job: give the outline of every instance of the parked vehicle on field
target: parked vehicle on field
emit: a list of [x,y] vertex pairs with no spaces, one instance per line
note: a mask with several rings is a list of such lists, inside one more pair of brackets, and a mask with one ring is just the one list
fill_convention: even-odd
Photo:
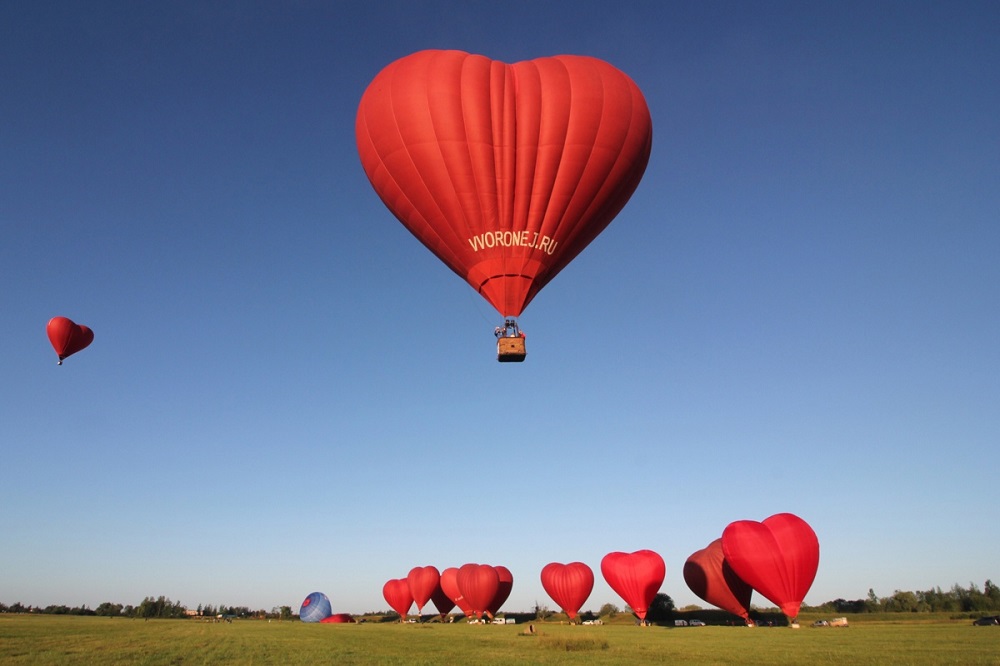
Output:
[[974,626],[989,626],[1000,625],[1000,616],[987,616],[976,619],[973,623]]
[[688,621],[688,625],[691,626],[707,626],[706,623],[698,619],[693,619]]

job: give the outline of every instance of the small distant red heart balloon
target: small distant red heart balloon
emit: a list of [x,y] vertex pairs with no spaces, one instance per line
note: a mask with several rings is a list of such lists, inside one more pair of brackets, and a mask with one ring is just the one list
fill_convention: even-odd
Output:
[[594,583],[594,574],[589,566],[580,562],[574,562],[566,564],[552,562],[543,567],[541,574],[541,582],[546,592],[566,613],[570,619],[574,619],[592,591]]
[[707,547],[692,554],[684,564],[683,576],[690,589],[703,600],[722,609],[748,620],[750,604],[753,589],[734,572],[724,557],[721,539],[716,539]]
[[58,356],[60,366],[64,359],[90,345],[94,338],[94,333],[90,328],[77,324],[65,317],[53,317],[48,323],[46,329],[49,340]]
[[[465,599],[458,585],[458,575],[459,569],[455,567],[449,567],[442,571],[440,583],[442,592],[469,618],[473,613],[473,610]],[[442,607],[438,606],[439,610]]]
[[500,584],[499,575],[495,568],[489,565],[469,563],[459,568],[457,576],[457,583],[462,595],[472,611],[480,618],[488,610],[498,591]]
[[601,566],[602,575],[614,591],[625,601],[640,620],[644,620],[649,607],[664,580],[666,571],[664,561],[660,555],[650,550],[640,550],[632,553],[616,552],[608,554],[602,559]]
[[386,582],[383,588],[383,596],[390,606],[394,610],[403,618],[407,615],[413,602],[413,598],[410,592],[406,578],[400,579],[392,579]]
[[722,548],[726,560],[738,576],[763,596],[780,607],[786,616],[794,620],[798,615],[801,605],[813,582],[818,569],[819,545],[815,532],[804,520],[790,513],[782,513],[770,517],[761,522],[745,520],[732,523],[723,531]]
[[427,566],[423,567],[414,567],[409,573],[407,577],[407,581],[411,594],[419,612],[421,612],[423,607],[432,596],[435,590],[439,587],[440,579],[440,574],[438,569],[433,566]]

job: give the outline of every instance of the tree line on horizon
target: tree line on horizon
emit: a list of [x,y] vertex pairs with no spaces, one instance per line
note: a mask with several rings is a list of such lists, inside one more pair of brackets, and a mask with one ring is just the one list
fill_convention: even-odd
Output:
[[[803,605],[801,610],[810,612],[863,613],[883,613],[960,612],[967,613],[1000,611],[1000,588],[988,579],[981,590],[974,582],[966,588],[956,584],[947,592],[938,587],[918,592],[897,590],[889,597],[879,597],[871,588],[866,599],[848,600],[840,598],[815,606]],[[147,597],[137,606],[105,602],[93,609],[87,606],[71,607],[63,605],[51,605],[44,607],[27,606],[20,602],[10,605],[0,602],[0,613],[33,613],[63,615],[84,615],[138,618],[191,618],[188,607],[163,596],[157,598]],[[246,606],[206,605],[198,604],[195,617],[209,617],[226,616],[232,617],[289,620],[297,616],[290,606],[273,607],[270,611],[262,609],[252,610]],[[666,594],[658,594],[655,601],[656,611],[667,615],[674,610],[673,601]],[[617,613],[619,609],[612,604],[604,604],[598,613],[586,611],[580,614],[595,618]],[[536,603],[533,610],[537,618],[552,612]],[[377,613],[365,613],[361,615],[393,615],[394,610]],[[696,606],[687,606],[680,610],[698,610]]]
[[896,590],[890,597],[878,597],[873,589],[869,589],[867,598],[854,600],[836,599],[817,606],[802,606],[803,610],[844,613],[927,612],[961,612],[972,613],[977,612],[1000,611],[1000,588],[990,580],[986,580],[982,590],[974,583],[969,584],[968,589],[956,584],[948,592],[938,587],[929,590],[916,592]]
[[206,605],[198,604],[193,616],[185,606],[162,595],[156,598],[147,597],[137,606],[108,602],[104,602],[92,610],[86,605],[75,607],[63,605],[51,605],[44,607],[25,606],[21,601],[8,606],[0,601],[0,613],[32,613],[62,615],[77,615],[94,616],[167,619],[195,617],[228,617],[274,619],[291,619],[294,615],[290,606],[275,607],[268,611],[263,609],[253,610],[246,606]]

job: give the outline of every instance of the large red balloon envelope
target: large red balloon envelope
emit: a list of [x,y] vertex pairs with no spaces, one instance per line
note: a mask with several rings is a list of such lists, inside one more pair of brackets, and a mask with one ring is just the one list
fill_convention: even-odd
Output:
[[483,614],[487,612],[498,591],[500,583],[498,572],[491,565],[468,563],[459,568],[457,575],[457,583],[463,597],[476,617],[481,619]]
[[498,585],[497,590],[487,609],[487,613],[491,618],[495,616],[512,591],[513,581],[512,573],[505,566],[495,566],[498,578]]
[[406,617],[413,602],[413,598],[410,592],[406,578],[400,579],[392,579],[386,582],[383,588],[383,595],[385,599],[393,609],[399,614],[402,620]]
[[49,340],[58,356],[58,364],[61,365],[64,359],[90,345],[94,338],[94,333],[90,328],[75,323],[68,318],[59,316],[51,319],[48,323],[46,329]]
[[819,544],[815,533],[805,521],[791,513],[781,513],[770,517],[761,522],[745,520],[732,523],[725,528],[722,537],[722,547],[725,558],[737,575],[763,596],[780,607],[783,613],[793,621],[798,615],[799,609],[815,578],[819,560]]
[[722,548],[722,539],[716,539],[707,547],[692,554],[686,561],[683,568],[683,576],[690,589],[700,598],[713,605],[743,618],[748,621],[752,587],[739,578],[725,559]]
[[417,607],[419,613],[438,587],[440,580],[440,572],[435,566],[426,566],[424,567],[415,567],[408,572],[407,581],[413,600]]
[[594,574],[589,566],[580,562],[574,562],[567,564],[553,562],[542,568],[541,575],[541,583],[546,592],[562,609],[570,619],[574,619],[592,591],[594,583]]
[[[441,590],[467,617],[471,617],[473,610],[465,599],[458,585],[458,575],[459,569],[454,567],[449,567],[442,571],[441,576]],[[438,606],[439,610],[442,607]]]
[[611,222],[636,189],[648,162],[652,138],[650,114],[641,91],[629,77],[611,65],[591,57],[562,55],[509,64],[459,51],[424,50],[402,58],[382,69],[363,94],[356,118],[356,140],[363,168],[380,199],[414,236],[506,317],[517,317],[537,293]]
[[610,553],[603,558],[601,564],[602,575],[614,591],[620,595],[640,620],[644,620],[650,604],[659,590],[665,577],[666,569],[664,561],[660,555],[650,550],[640,550],[632,553],[616,552]]

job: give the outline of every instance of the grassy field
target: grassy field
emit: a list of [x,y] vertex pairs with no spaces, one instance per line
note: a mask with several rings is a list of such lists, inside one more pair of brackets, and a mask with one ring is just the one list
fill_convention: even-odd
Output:
[[849,628],[758,628],[728,627],[668,628],[619,625],[581,626],[535,623],[535,634],[528,634],[526,625],[404,624],[325,625],[243,619],[220,624],[190,620],[139,620],[115,618],[2,614],[0,618],[0,664],[150,664],[403,664],[629,664],[652,663],[705,664],[801,664],[818,665],[915,664],[1000,665],[1000,627],[974,627],[966,620],[852,622]]

